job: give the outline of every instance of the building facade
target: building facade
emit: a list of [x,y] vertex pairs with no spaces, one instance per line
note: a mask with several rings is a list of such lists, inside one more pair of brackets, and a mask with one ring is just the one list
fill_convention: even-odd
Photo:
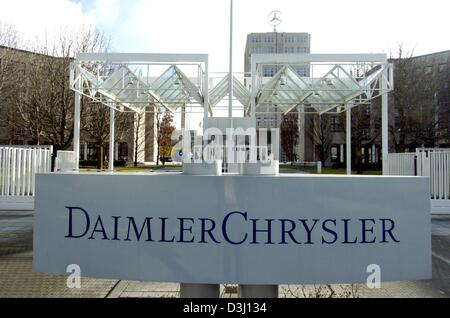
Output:
[[[247,73],[251,71],[251,54],[276,54],[283,53],[287,54],[292,53],[310,53],[311,43],[311,36],[307,33],[290,33],[269,32],[265,33],[252,33],[247,35],[245,51],[244,71]],[[294,65],[293,68],[300,76],[307,77],[309,76],[309,65]],[[263,77],[271,77],[275,75],[278,70],[277,66],[266,65],[263,69]]]
[[450,50],[430,54],[391,60],[394,65],[394,72],[395,90],[389,96],[390,151],[395,152],[413,151],[419,147],[431,147],[450,148]]
[[[268,32],[264,33],[252,33],[247,35],[244,62],[244,70],[247,75],[251,72],[251,54],[277,54],[281,53],[285,54],[300,53],[304,53],[309,54],[311,50],[311,36],[307,33],[301,33]],[[300,113],[296,108],[291,112],[296,114],[296,125],[298,128],[298,142],[295,148],[293,155],[287,154],[286,147],[283,147],[281,142],[279,152],[281,161],[291,161],[295,159],[302,161],[309,159],[305,154],[305,143],[310,144],[308,136],[305,137],[305,125],[309,125],[305,120],[305,116]],[[256,114],[256,122],[257,130],[261,128],[266,128],[268,132],[267,140],[272,141],[271,129],[281,127],[284,120],[284,126],[292,127],[292,115],[285,119],[277,109],[277,105],[267,105],[269,112],[259,113]],[[279,70],[281,66],[271,65],[264,65],[262,69],[262,76],[266,78],[273,77]],[[292,69],[301,77],[310,77],[310,68],[308,64],[302,65],[291,65]]]

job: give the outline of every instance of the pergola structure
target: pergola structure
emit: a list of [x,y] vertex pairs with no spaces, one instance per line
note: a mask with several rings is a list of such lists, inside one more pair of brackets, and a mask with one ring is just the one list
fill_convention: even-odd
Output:
[[[80,103],[82,94],[91,100],[110,107],[110,145],[114,145],[114,121],[115,111],[143,113],[149,108],[162,107],[173,113],[184,106],[189,105],[202,107],[205,111],[205,117],[210,108],[208,101],[208,56],[204,54],[165,54],[129,53],[79,53],[70,68],[70,84],[75,93],[74,128],[74,147],[76,167],[79,168],[80,132]],[[179,69],[181,65],[196,68],[197,76],[194,82]],[[155,77],[155,68],[164,70],[161,74]],[[109,169],[113,171],[114,165],[113,160],[109,160]],[[109,157],[113,158],[113,147],[109,147]]]
[[[270,111],[274,110],[266,105],[277,105],[277,110],[285,114],[300,105],[302,113],[316,113],[320,115],[327,113],[346,113],[346,144],[351,146],[351,108],[370,103],[374,98],[381,97],[382,111],[382,139],[383,175],[387,171],[386,160],[388,152],[388,94],[393,88],[393,65],[388,62],[386,54],[254,54],[251,58],[251,74],[252,78],[251,91],[251,114],[253,118],[260,109],[265,107]],[[296,65],[309,66],[310,74],[306,77],[300,77],[291,67]],[[264,82],[263,67],[273,66],[279,71],[271,78]],[[351,174],[351,147],[346,147],[347,174]]]
[[[387,93],[393,89],[393,70],[385,54],[253,54],[251,60],[251,83],[244,83],[229,73],[225,76],[213,87],[209,87],[208,58],[207,54],[139,54],[117,53],[82,53],[77,56],[71,67],[70,78],[71,88],[75,91],[74,140],[74,148],[78,168],[80,132],[80,99],[82,95],[111,108],[110,123],[110,144],[114,144],[114,111],[145,112],[148,107],[162,107],[173,113],[186,105],[202,107],[204,116],[204,129],[215,123],[222,121],[227,128],[232,122],[232,107],[236,107],[229,98],[229,117],[212,119],[214,108],[228,95],[233,96],[243,108],[244,117],[256,127],[256,113],[277,111],[285,115],[298,106],[301,112],[320,114],[346,112],[347,144],[351,144],[351,108],[370,103],[375,97],[382,97],[382,142],[383,164],[388,152],[388,126]],[[300,76],[294,69],[297,65],[308,66],[310,76]],[[186,75],[179,67],[188,66],[196,68],[197,77]],[[265,77],[263,70],[268,66],[276,68],[274,77]],[[351,147],[347,147],[347,172],[351,174]],[[157,67],[164,70],[156,76],[149,69]],[[113,170],[113,160],[110,160],[110,169]],[[114,156],[110,146],[110,159]]]

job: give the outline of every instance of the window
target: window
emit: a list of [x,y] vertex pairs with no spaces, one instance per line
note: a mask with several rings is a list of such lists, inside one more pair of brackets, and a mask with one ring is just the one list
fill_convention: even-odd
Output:
[[331,132],[337,132],[342,131],[342,128],[339,117],[331,117],[331,119],[330,128]]
[[332,162],[336,162],[338,158],[338,148],[336,146],[332,146],[331,149],[331,160]]
[[284,50],[285,53],[294,53],[294,47],[285,47]]
[[293,43],[294,41],[294,37],[292,36],[288,36],[285,38],[285,42],[288,43]]
[[264,69],[263,76],[266,77],[273,77],[275,75],[275,71],[273,67],[265,67]]
[[302,77],[307,77],[308,75],[307,69],[304,67],[298,67],[296,70],[297,74]]
[[274,41],[272,36],[264,36],[263,38],[263,42],[266,43],[273,43]]
[[424,73],[427,75],[432,74],[433,69],[432,66],[427,66],[426,68],[425,66]]
[[306,47],[297,47],[297,53],[308,53],[308,48]]
[[364,139],[370,139],[371,133],[370,128],[366,128],[362,130],[362,135]]
[[260,43],[261,41],[261,37],[259,36],[255,36],[252,38],[252,42],[255,43]]
[[446,63],[441,63],[443,64],[439,64],[438,67],[438,71],[441,72],[447,72],[448,68],[448,64]]

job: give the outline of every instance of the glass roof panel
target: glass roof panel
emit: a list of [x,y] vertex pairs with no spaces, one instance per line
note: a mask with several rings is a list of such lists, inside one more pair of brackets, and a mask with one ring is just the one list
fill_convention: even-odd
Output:
[[[217,85],[212,88],[209,95],[209,100],[211,107],[215,106],[228,94],[229,88],[229,74],[227,74]],[[233,96],[243,105],[246,110],[250,105],[250,93],[246,87],[233,75]]]

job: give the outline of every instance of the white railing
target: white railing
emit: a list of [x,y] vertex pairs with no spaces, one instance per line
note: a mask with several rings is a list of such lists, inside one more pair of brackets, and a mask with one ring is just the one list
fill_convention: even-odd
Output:
[[75,153],[74,151],[57,151],[57,156],[55,162],[55,171],[72,171],[76,170],[76,166]]
[[0,209],[11,210],[32,210],[34,206],[35,180],[35,173],[41,173],[50,172],[52,163],[52,154],[53,150],[52,146],[0,146]]
[[430,185],[430,189],[431,209],[432,213],[437,213],[450,214],[450,149],[446,148],[418,148],[415,153],[408,153],[388,154],[388,175],[412,175],[429,177]]
[[421,148],[416,150],[417,160],[417,175],[424,176],[428,176],[430,180],[431,206],[432,210],[436,213],[450,213],[450,149],[436,148],[438,149]]
[[36,173],[51,172],[51,164],[52,146],[0,146],[0,196],[34,196],[34,178]]
[[415,176],[416,174],[415,166],[416,154],[414,153],[390,153],[387,157],[388,161],[387,163],[388,175],[398,175]]

